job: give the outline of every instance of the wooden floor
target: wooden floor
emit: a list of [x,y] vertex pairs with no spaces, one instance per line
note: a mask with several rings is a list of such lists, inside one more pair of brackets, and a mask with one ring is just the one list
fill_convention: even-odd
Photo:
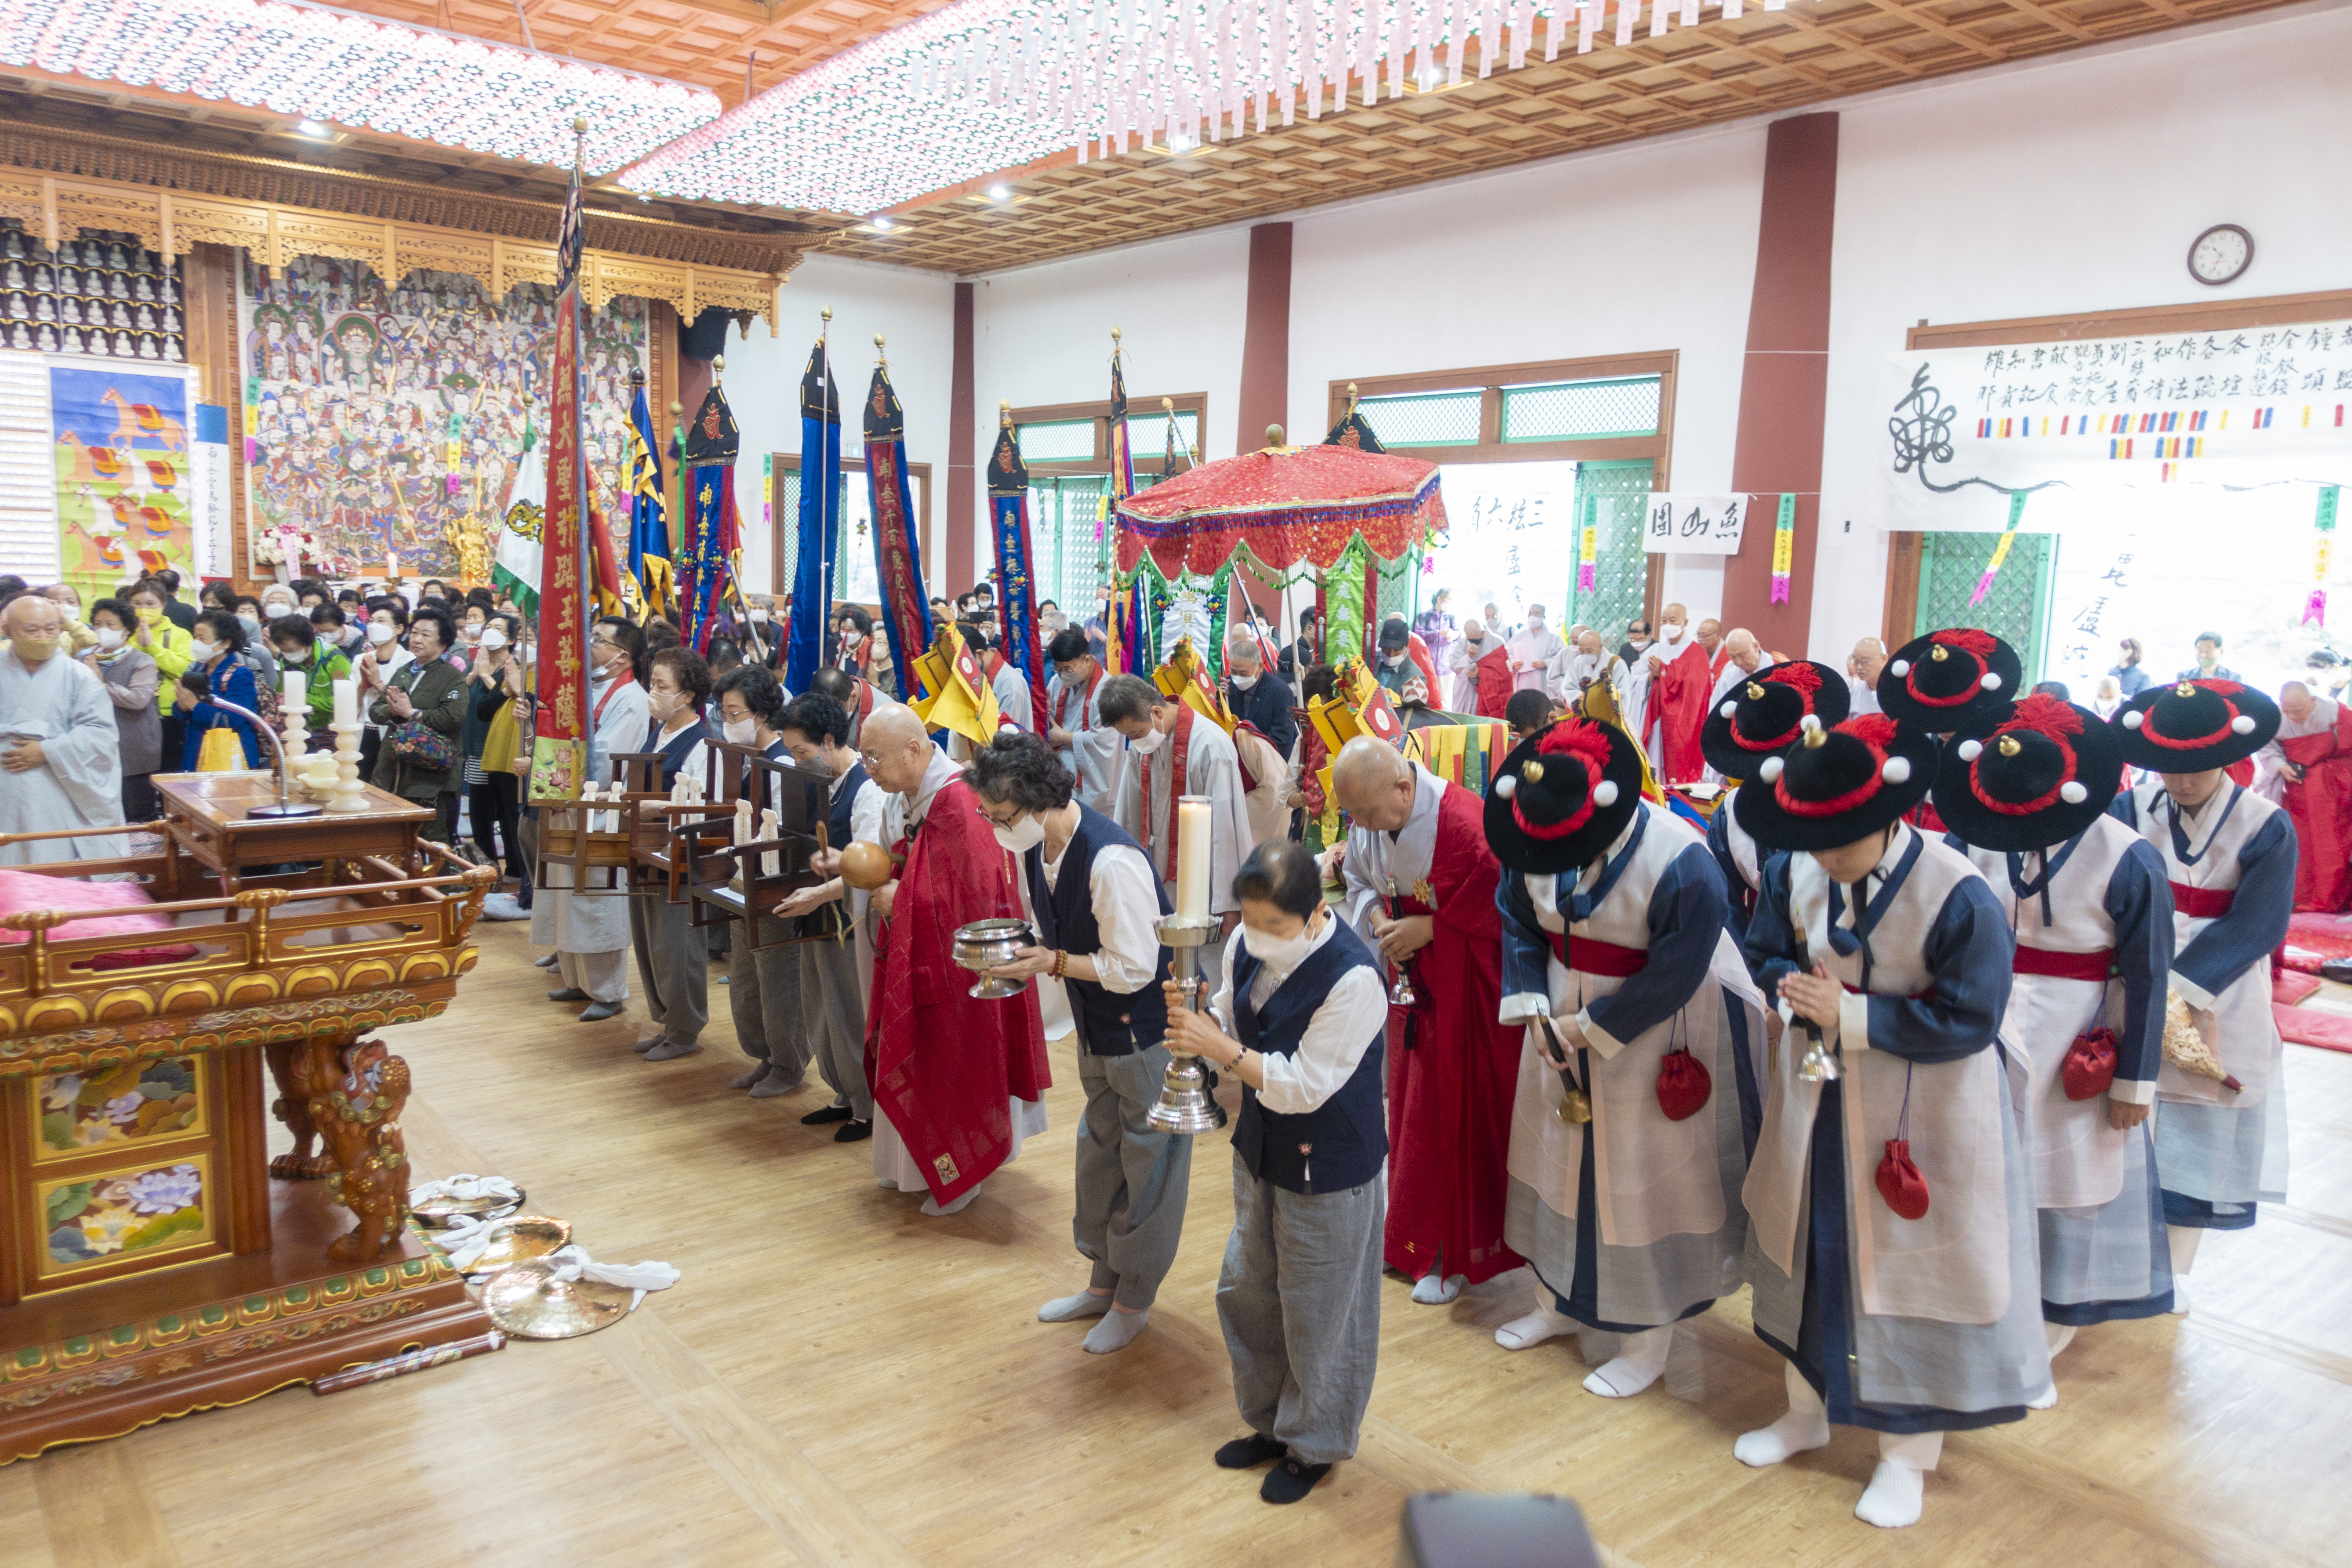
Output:
[[1231,1215],[1223,1136],[1202,1139],[1184,1248],[1144,1337],[1118,1356],[1084,1355],[1081,1326],[1039,1324],[1036,1305],[1085,1281],[1068,1237],[1076,1068],[1057,1051],[1052,1126],[959,1217],[933,1221],[871,1183],[868,1151],[797,1124],[821,1093],[756,1103],[723,1087],[740,1068],[713,970],[714,1023],[698,1057],[648,1067],[629,1051],[643,1016],[583,1026],[526,964],[522,926],[483,927],[484,960],[446,1018],[388,1032],[419,1084],[404,1122],[420,1173],[501,1172],[605,1260],[669,1259],[685,1278],[615,1329],[573,1342],[532,1345],[320,1400],[301,1388],[0,1469],[0,1567],[118,1568],[337,1562],[628,1564],[1387,1564],[1403,1498],[1422,1489],[1554,1491],[1577,1500],[1618,1564],[1765,1563],[2342,1564],[2352,1559],[2352,1057],[2288,1047],[2294,1197],[2249,1232],[2212,1237],[2198,1261],[2195,1315],[2087,1329],[2060,1362],[2061,1405],[2021,1424],[1950,1438],[1918,1528],[1883,1533],[1850,1516],[1875,1458],[1871,1436],[1842,1430],[1827,1448],[1767,1472],[1737,1464],[1731,1439],[1783,1408],[1780,1363],[1748,1332],[1744,1296],[1681,1328],[1665,1383],[1624,1404],[1587,1395],[1570,1341],[1507,1354],[1489,1331],[1532,1303],[1524,1271],[1444,1308],[1413,1306],[1402,1280],[1385,1285],[1381,1370],[1360,1454],[1301,1504],[1276,1510],[1256,1500],[1257,1476],[1215,1470],[1210,1452],[1239,1431],[1212,1294]]

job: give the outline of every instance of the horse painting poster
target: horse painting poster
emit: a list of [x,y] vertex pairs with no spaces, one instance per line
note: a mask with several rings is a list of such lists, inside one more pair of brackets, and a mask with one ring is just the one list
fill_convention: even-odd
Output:
[[139,576],[170,566],[192,584],[197,576],[193,521],[194,478],[191,468],[188,384],[184,374],[145,374],[113,369],[52,366],[49,373],[62,576],[82,592],[85,604]]

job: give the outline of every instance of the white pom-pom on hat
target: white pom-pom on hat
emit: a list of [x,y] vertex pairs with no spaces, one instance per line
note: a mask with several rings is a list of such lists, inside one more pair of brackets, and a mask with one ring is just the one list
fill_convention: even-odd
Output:
[[1907,758],[1898,756],[1887,758],[1882,766],[1882,773],[1886,783],[1898,785],[1906,783],[1911,774],[1911,764]]
[[2145,721],[2144,713],[2137,710],[2126,711],[2122,721],[2124,727],[2128,730],[2137,731],[2141,728]]
[[2068,804],[2080,804],[2087,798],[2087,789],[2078,782],[2070,780],[2062,784],[2060,791],[2061,798]]
[[1808,732],[1821,730],[1824,726],[1817,714],[1809,712],[1801,719],[1801,729]]
[[2252,716],[2242,714],[2232,720],[2231,727],[2234,732],[2242,735],[2252,733],[2256,727],[2256,721]]
[[1898,679],[1906,677],[1909,674],[1911,668],[1910,660],[1895,659],[1888,667]]
[[1727,700],[1718,709],[1719,716],[1727,721],[1733,719],[1737,712],[1737,700]]
[[1764,759],[1759,769],[1759,778],[1768,783],[1778,780],[1784,769],[1784,760],[1777,755]]
[[1974,762],[1980,754],[1983,749],[1981,742],[1972,739],[1962,742],[1957,749],[1959,758],[1965,762]]
[[2002,680],[1997,672],[1988,671],[1981,678],[1982,688],[1987,690],[1997,690],[2002,686]]
[[1502,798],[1508,799],[1515,795],[1518,783],[1517,775],[1506,773],[1496,779],[1494,787],[1496,795]]
[[1619,787],[1615,782],[1604,780],[1596,786],[1593,792],[1593,800],[1598,806],[1606,807],[1612,805],[1619,796]]

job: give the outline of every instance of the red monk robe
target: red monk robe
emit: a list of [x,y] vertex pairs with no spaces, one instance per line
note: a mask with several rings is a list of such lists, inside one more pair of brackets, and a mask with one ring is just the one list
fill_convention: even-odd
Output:
[[1483,835],[1483,799],[1468,789],[1448,786],[1442,797],[1427,887],[1435,907],[1402,890],[1391,905],[1391,918],[1433,913],[1433,939],[1408,960],[1416,1004],[1390,1009],[1389,1201],[1384,1238],[1384,1262],[1417,1280],[1441,1254],[1445,1275],[1464,1274],[1473,1285],[1523,1263],[1503,1240],[1512,1111],[1524,1029],[1499,1025],[1501,933],[1496,898],[1499,867]]
[[891,917],[880,929],[866,1044],[866,1070],[877,1104],[919,1166],[935,1202],[944,1206],[977,1185],[1007,1160],[1013,1147],[1009,1099],[1039,1101],[1051,1080],[1035,989],[1002,1001],[971,997],[971,976],[951,957],[953,933],[959,926],[991,918],[1023,919],[1013,858],[997,843],[967,784],[958,779],[940,786],[907,850]]
[[2352,907],[2352,706],[2338,703],[2333,727],[2307,735],[2279,739],[2276,743],[2286,760],[2305,771],[2300,782],[2288,774],[2284,785],[2284,804],[2294,821],[2298,850],[2294,908],[2298,911],[2339,912]]
[[1646,722],[1663,728],[1664,784],[1674,784],[1695,783],[1701,778],[1705,766],[1699,742],[1714,679],[1707,653],[1693,639],[1649,681]]
[[1475,711],[1479,716],[1499,720],[1504,718],[1507,705],[1515,689],[1515,679],[1510,668],[1508,650],[1498,644],[1475,663],[1476,694]]

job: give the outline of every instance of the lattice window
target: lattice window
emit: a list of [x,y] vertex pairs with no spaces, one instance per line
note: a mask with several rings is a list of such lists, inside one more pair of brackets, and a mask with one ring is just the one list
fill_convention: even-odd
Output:
[[1096,457],[1096,422],[1092,418],[1024,425],[1018,427],[1017,436],[1022,458],[1026,462],[1090,460]]
[[1053,599],[1076,625],[1092,615],[1096,591],[1109,571],[1105,541],[1100,535],[1101,503],[1108,480],[1102,475],[1065,475],[1035,478],[1030,490],[1032,541],[1036,558],[1034,574],[1039,599]]
[[1982,604],[1971,607],[1969,603],[2001,535],[1990,531],[1928,531],[1921,535],[1920,572],[1914,637],[1953,626],[1982,629],[2003,638],[2018,650],[2028,686],[2042,679],[2058,542],[2056,535],[2019,533]]
[[1480,418],[1483,393],[1475,389],[1453,392],[1419,393],[1360,398],[1357,409],[1370,425],[1384,447],[1401,447],[1419,446],[1475,446],[1480,441]]
[[57,580],[60,574],[60,545],[56,508],[58,491],[49,403],[49,377],[44,360],[35,355],[0,354],[0,561],[37,585]]
[[1506,442],[1586,439],[1655,435],[1658,429],[1662,379],[1654,375],[1580,381],[1505,388],[1502,394],[1502,439]]
[[1645,459],[1580,463],[1576,481],[1577,549],[1580,549],[1582,526],[1589,514],[1598,529],[1595,588],[1590,593],[1578,590],[1579,563],[1574,552],[1565,564],[1567,578],[1562,596],[1569,613],[1549,617],[1564,637],[1569,626],[1580,623],[1599,630],[1605,648],[1613,648],[1622,640],[1628,623],[1645,610],[1648,572],[1642,529],[1644,500],[1653,487],[1653,464]]
[[[1140,481],[1140,471],[1149,466],[1155,477],[1166,458],[1168,415],[1153,414],[1147,416],[1131,416],[1129,421],[1130,453]],[[1176,444],[1180,470],[1189,450],[1199,450],[1198,414],[1181,410],[1174,416],[1177,426]]]

